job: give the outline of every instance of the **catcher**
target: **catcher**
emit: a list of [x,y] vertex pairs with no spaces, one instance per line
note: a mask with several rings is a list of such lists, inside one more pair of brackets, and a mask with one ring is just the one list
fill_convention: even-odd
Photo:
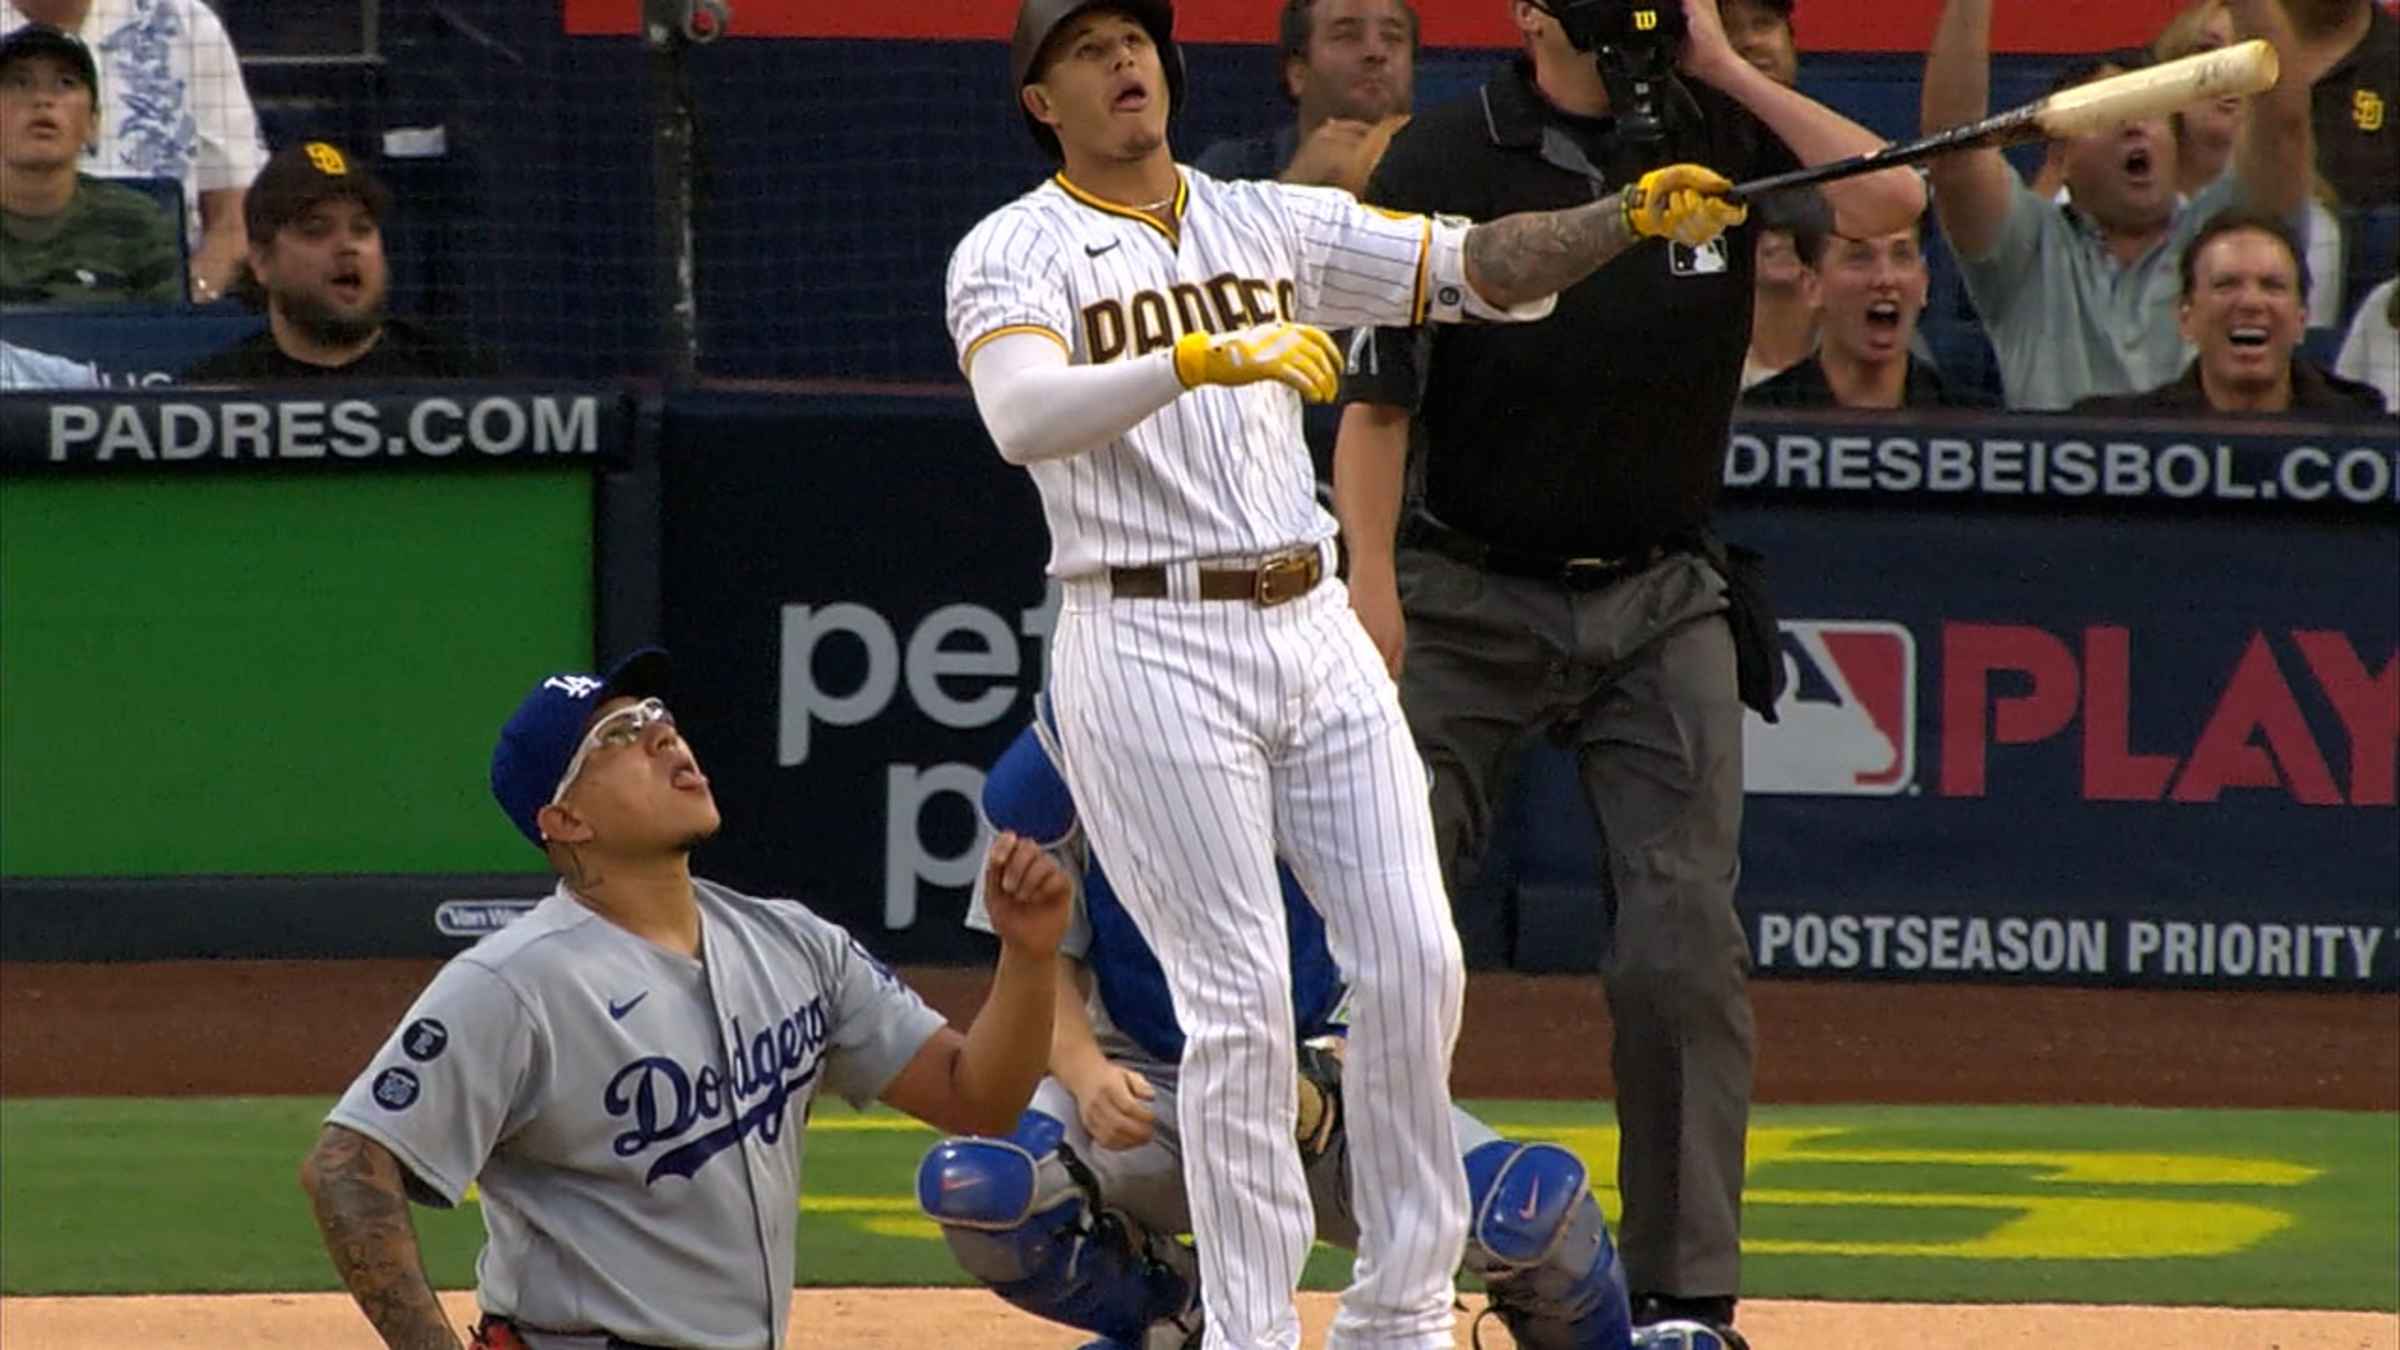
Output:
[[[1197,1262],[1179,1236],[1190,1227],[1175,1090],[1182,1041],[1163,973],[1088,847],[1061,771],[1062,756],[1046,695],[1037,700],[1036,717],[992,768],[982,802],[991,826],[1035,842],[1081,883],[1061,953],[1050,1071],[1011,1136],[948,1138],[930,1151],[919,1169],[918,1198],[964,1268],[1018,1308],[1099,1335],[1083,1350],[1192,1350],[1202,1344]],[[1625,1282],[1581,1161],[1563,1147],[1509,1140],[1453,1106],[1474,1214],[1465,1263],[1489,1289],[1489,1310],[1527,1350],[1742,1350],[1739,1340],[1690,1322],[1630,1330]],[[1322,920],[1287,867],[1277,866],[1286,903],[1295,1018],[1302,1047],[1296,1141],[1309,1180],[1318,1238],[1348,1248],[1356,1241],[1341,1098],[1342,980],[1328,949]],[[990,932],[980,884],[966,922]]]

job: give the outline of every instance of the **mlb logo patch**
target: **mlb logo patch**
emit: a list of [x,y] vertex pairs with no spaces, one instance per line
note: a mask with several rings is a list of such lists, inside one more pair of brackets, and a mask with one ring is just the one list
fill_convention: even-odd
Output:
[[1916,725],[1916,665],[1913,637],[1905,627],[1890,622],[1855,620],[1791,620],[1781,623],[1781,655],[1790,679],[1777,707],[1778,723],[1768,724],[1754,712],[1744,715],[1745,788],[1748,792],[1821,795],[1897,795],[1913,786]]
[[1720,236],[1694,249],[1675,242],[1669,244],[1670,272],[1677,276],[1699,276],[1724,274],[1729,268],[1724,239]]

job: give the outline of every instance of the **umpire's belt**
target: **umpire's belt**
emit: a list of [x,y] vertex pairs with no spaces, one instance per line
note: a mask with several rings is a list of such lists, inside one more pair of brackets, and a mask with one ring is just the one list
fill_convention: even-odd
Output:
[[1650,567],[1673,552],[1683,551],[1677,546],[1663,542],[1617,556],[1560,557],[1524,552],[1493,544],[1449,526],[1421,509],[1412,512],[1400,534],[1401,543],[1431,551],[1466,565],[1497,574],[1543,581],[1571,589],[1583,590],[1604,588]]
[[[1249,600],[1265,608],[1280,605],[1311,592],[1323,579],[1326,572],[1321,548],[1310,546],[1272,556],[1256,567],[1243,569],[1195,568],[1197,598],[1204,600]],[[1168,568],[1162,565],[1143,567],[1110,567],[1107,572],[1111,596],[1121,599],[1156,599],[1170,597]]]

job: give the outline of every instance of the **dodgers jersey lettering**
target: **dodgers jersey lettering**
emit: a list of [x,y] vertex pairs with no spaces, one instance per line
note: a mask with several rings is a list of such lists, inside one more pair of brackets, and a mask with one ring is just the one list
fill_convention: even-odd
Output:
[[792,901],[760,900],[696,879],[703,959],[672,954],[599,917],[559,888],[531,912],[448,963],[327,1118],[389,1147],[405,1167],[415,1198],[449,1207],[476,1181],[488,1235],[477,1265],[483,1309],[551,1330],[603,1330],[628,1339],[705,1350],[758,1350],[786,1345],[805,1121],[821,1090],[863,1106],[874,1099],[944,1021],[845,932]]
[[[1338,190],[1253,181],[1221,182],[1182,166],[1177,230],[1083,193],[1060,175],[983,219],[954,250],[947,281],[949,327],[964,367],[981,344],[1008,333],[1039,332],[1059,342],[1075,364],[1097,364],[1166,350],[1187,331],[1223,332],[1286,319],[1333,327],[1411,324],[1461,308],[1457,287],[1436,286],[1431,270],[1437,227],[1429,217],[1379,213]],[[1191,389],[1105,447],[1031,466],[1054,542],[1048,571],[1060,577],[1175,560],[1252,556],[1332,537],[1337,523],[1315,500],[1313,471],[1296,416],[1298,393],[1277,383]]]

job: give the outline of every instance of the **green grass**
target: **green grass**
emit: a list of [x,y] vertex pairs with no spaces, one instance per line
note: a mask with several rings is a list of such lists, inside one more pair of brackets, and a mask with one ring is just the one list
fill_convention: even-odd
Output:
[[[1755,1119],[1746,1218],[1746,1292],[1754,1297],[2167,1303],[2400,1310],[2400,1115],[2315,1112],[2157,1111],[2092,1108],[1881,1108],[1762,1108]],[[9,1293],[331,1289],[334,1282],[293,1177],[327,1103],[308,1099],[180,1100],[0,1100],[0,1290]],[[826,1108],[811,1129],[798,1267],[812,1284],[964,1284],[909,1196],[915,1164],[933,1135],[897,1117]],[[1614,1218],[1614,1133],[1605,1104],[1489,1102],[1475,1109],[1506,1134],[1559,1139],[1592,1161],[1603,1207]],[[454,1212],[416,1211],[429,1267],[443,1287],[469,1286],[481,1219],[472,1204]],[[1347,1274],[1347,1254],[1320,1247],[1306,1269],[1310,1287],[1337,1287]]]

